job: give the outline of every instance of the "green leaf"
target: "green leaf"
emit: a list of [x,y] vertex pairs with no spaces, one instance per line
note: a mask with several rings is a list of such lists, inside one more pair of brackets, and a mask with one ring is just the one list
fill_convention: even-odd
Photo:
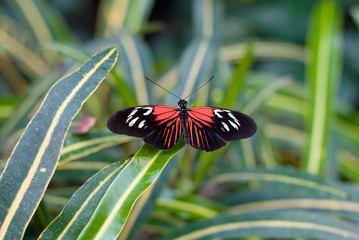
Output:
[[50,4],[45,1],[34,0],[32,1],[11,1],[18,9],[17,13],[22,14],[32,32],[39,42],[64,41],[70,42],[74,37],[70,32],[65,20],[59,12]]
[[304,168],[309,172],[313,174],[320,174],[325,175],[327,171],[330,149],[330,142],[328,141],[330,134],[330,128],[333,123],[334,111],[334,104],[337,100],[337,92],[342,63],[341,50],[342,46],[341,41],[341,17],[339,8],[335,1],[329,0],[321,1],[313,13],[311,30],[309,34],[309,59],[307,68],[307,72],[309,93],[309,113],[308,124],[309,132],[307,138],[307,144]]
[[[120,63],[123,68],[125,78],[128,84],[132,85],[137,97],[139,104],[148,104],[149,102],[148,92],[146,83],[145,76],[149,76],[151,71],[151,62],[148,50],[142,40],[136,36],[125,30],[122,30],[119,34],[119,51],[122,53],[119,59]],[[118,41],[117,38],[114,40]]]
[[178,82],[180,85],[176,86],[174,92],[183,92],[180,96],[185,97],[192,93],[194,89],[196,82],[202,83],[204,80],[208,80],[211,75],[213,75],[213,70],[215,62],[215,55],[217,47],[215,42],[213,38],[204,38],[200,38],[194,39],[188,47],[183,56],[180,63],[179,70]]
[[154,0],[132,0],[127,2],[129,2],[129,7],[127,10],[125,22],[125,27],[129,29],[133,32],[138,32],[142,30],[151,13],[153,4],[154,4]]
[[145,145],[134,155],[129,163],[117,176],[109,188],[99,204],[91,219],[80,235],[78,239],[116,239],[123,229],[125,224],[136,201],[157,179],[159,175],[169,161],[184,145],[183,139],[181,142],[171,149],[163,151],[149,145]]
[[88,222],[97,206],[110,185],[114,180],[118,174],[129,161],[129,160],[117,162],[100,171],[91,178],[77,191],[73,195],[62,211],[56,218],[43,232],[38,239],[76,239]]
[[297,190],[301,189],[305,189],[312,190],[317,192],[321,192],[330,196],[337,197],[344,199],[348,198],[348,194],[344,191],[340,189],[336,186],[332,184],[325,182],[322,178],[311,175],[307,173],[298,171],[293,169],[283,168],[284,169],[266,170],[250,170],[230,173],[226,173],[218,175],[210,180],[209,185],[211,186],[231,182],[237,182],[258,181],[277,184],[286,185]]
[[221,106],[229,108],[234,107],[237,100],[240,94],[239,94],[245,80],[245,78],[247,74],[251,68],[253,63],[253,44],[249,42],[247,49],[243,58],[237,66],[229,83],[227,89],[226,93],[222,101],[222,102]]
[[223,239],[232,238],[236,239],[244,237],[256,236],[266,238],[287,238],[292,239],[302,237],[313,239],[334,240],[353,240],[359,238],[359,229],[353,224],[327,214],[314,213],[305,211],[301,212],[297,211],[271,211],[266,212],[236,215],[222,215],[211,219],[188,225],[182,229],[176,230],[162,239],[176,239],[180,240],[201,239]]
[[[354,221],[358,221],[359,217],[359,203],[355,202],[339,200],[330,199],[314,198],[300,198],[276,199],[272,200],[268,199],[267,200],[253,201],[249,203],[239,204],[234,206],[230,208],[229,212],[231,213],[240,214],[254,212],[262,212],[271,210],[276,211],[286,209],[317,210],[326,211],[331,214],[334,210],[337,215],[339,215],[345,219]],[[258,195],[262,193],[257,192]]]
[[176,215],[183,215],[187,218],[193,220],[204,219],[213,217],[225,211],[225,208],[217,203],[204,198],[198,197],[194,195],[190,196],[177,197],[175,196],[170,198],[166,197],[159,198],[156,202],[156,208],[163,208],[169,213],[173,212]]
[[[306,61],[306,56],[305,51],[306,49],[302,46],[298,44],[291,43],[285,42],[272,42],[274,41],[267,42],[261,39],[261,41],[256,43],[254,47],[254,57],[256,60],[269,59],[280,59],[296,61],[303,63]],[[239,44],[234,44],[223,46],[220,49],[219,55],[222,60],[227,61],[237,61],[244,57],[246,53],[247,47],[247,43],[237,43]]]
[[6,48],[6,52],[8,57],[9,57],[14,61],[18,63],[18,69],[23,71],[29,76],[33,78],[34,77],[42,76],[48,72],[50,68],[50,66],[37,51],[35,51],[37,45],[34,44],[35,40],[28,30],[11,19],[2,16],[0,20],[2,24],[0,26],[0,41]]
[[79,68],[78,70],[58,81],[49,91],[38,111],[27,126],[23,134],[16,145],[11,155],[1,176],[0,183],[0,201],[1,207],[4,211],[0,211],[0,238],[19,239],[23,235],[24,231],[39,203],[52,176],[56,167],[65,136],[71,121],[81,108],[86,99],[94,92],[114,65],[116,61],[118,53],[115,48],[109,48],[97,54]]
[[357,5],[355,5],[350,8],[350,13],[358,29],[359,29],[359,6]]
[[[177,154],[172,160],[168,162],[168,163],[161,173],[161,174],[156,181],[139,199],[136,203],[134,208],[128,220],[128,224],[125,225],[125,227],[121,233],[120,237],[124,239],[134,239],[141,233],[138,231],[146,222],[146,226],[148,220],[152,214],[154,206],[164,189],[169,183],[175,171],[178,166],[178,159],[181,154]],[[166,213],[170,213],[167,210]]]
[[83,137],[81,141],[76,140],[80,137],[72,136],[66,139],[69,143],[62,149],[61,154],[60,160],[57,167],[59,169],[70,162],[85,157],[89,155],[100,151],[106,148],[118,145],[124,143],[128,142],[132,139],[130,137],[122,135],[115,135],[109,132],[94,132],[86,134],[91,136],[87,139],[83,139]]
[[0,134],[1,150],[4,150],[6,148],[12,148],[16,141],[11,141],[15,137],[17,141],[18,136],[14,136],[18,131],[23,129],[31,118],[37,107],[38,102],[43,98],[49,88],[55,83],[57,75],[53,73],[45,74],[45,75],[36,81],[25,95],[19,102],[14,110],[8,119],[4,123],[0,130]]
[[98,22],[97,35],[106,36],[110,36],[122,29],[126,28],[132,32],[139,32],[143,27],[152,9],[153,0],[113,0],[106,0],[100,2]]
[[193,18],[194,26],[193,25],[195,37],[200,37],[205,38],[216,37],[218,34],[218,29],[220,28],[222,11],[223,7],[223,3],[220,1],[195,0],[192,4],[193,10],[193,15],[192,13]]

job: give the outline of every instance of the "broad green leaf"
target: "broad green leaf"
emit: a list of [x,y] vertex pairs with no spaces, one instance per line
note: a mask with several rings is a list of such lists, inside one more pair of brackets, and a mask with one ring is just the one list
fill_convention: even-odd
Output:
[[309,129],[306,141],[307,145],[305,156],[304,168],[309,172],[313,174],[327,175],[328,162],[330,157],[330,138],[331,134],[330,129],[333,123],[334,113],[334,104],[337,100],[337,93],[342,63],[341,50],[342,46],[341,39],[341,17],[339,7],[334,0],[326,0],[319,3],[314,12],[311,24],[311,30],[309,34],[309,52],[310,56],[307,67],[307,78],[309,93],[309,115],[307,123]]
[[62,211],[42,233],[38,239],[76,239],[79,235],[90,219],[97,206],[110,185],[119,173],[129,161],[129,160],[117,162],[102,170],[96,174],[91,178],[77,191],[73,195]]
[[162,151],[148,145],[144,145],[132,158],[128,164],[117,176],[102,199],[89,222],[80,235],[78,239],[116,239],[122,231],[127,221],[133,207],[137,200],[157,179],[159,175],[168,162],[184,145],[183,140],[170,150]]
[[289,211],[270,211],[266,212],[237,215],[223,215],[207,220],[187,225],[183,228],[174,231],[162,239],[175,239],[179,240],[202,239],[220,239],[233,238],[235,239],[253,236],[267,238],[294,239],[300,237],[313,239],[332,240],[354,240],[359,238],[359,229],[354,224],[328,214],[307,212]]
[[109,48],[95,55],[76,71],[60,80],[50,89],[38,111],[34,116],[27,126],[23,134],[16,145],[5,167],[0,179],[0,199],[1,209],[6,210],[0,212],[0,238],[19,239],[22,235],[40,201],[55,170],[66,133],[72,120],[81,108],[84,102],[97,88],[114,65],[116,61],[118,53],[115,48]]

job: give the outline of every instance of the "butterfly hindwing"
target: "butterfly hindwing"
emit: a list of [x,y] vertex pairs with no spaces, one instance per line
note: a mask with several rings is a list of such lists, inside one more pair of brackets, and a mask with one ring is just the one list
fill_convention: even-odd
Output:
[[147,143],[155,146],[161,149],[167,149],[173,147],[177,142],[182,133],[181,120],[180,120],[178,108],[160,105],[147,105],[145,106],[140,106],[124,109],[113,114],[109,119],[107,123],[108,128],[113,132],[121,134],[125,134],[130,136],[141,137]]
[[198,107],[196,108],[192,108],[188,110],[188,119],[186,123],[185,136],[185,142],[193,147],[197,149],[208,151],[212,151],[222,147],[229,141],[238,140],[252,136],[256,131],[256,124],[253,119],[243,113],[227,109],[212,107]]

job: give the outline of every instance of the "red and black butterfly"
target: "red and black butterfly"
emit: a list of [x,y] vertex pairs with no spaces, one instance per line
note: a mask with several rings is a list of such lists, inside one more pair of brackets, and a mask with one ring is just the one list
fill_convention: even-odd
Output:
[[184,142],[199,150],[212,151],[221,148],[229,141],[239,140],[250,137],[256,132],[256,124],[254,120],[243,113],[222,108],[214,107],[203,107],[187,108],[187,100],[180,98],[178,104],[180,108],[162,105],[150,105],[138,106],[125,109],[112,114],[107,123],[107,126],[112,132],[141,138],[147,143],[161,149],[168,149],[173,147],[177,142],[184,132]]

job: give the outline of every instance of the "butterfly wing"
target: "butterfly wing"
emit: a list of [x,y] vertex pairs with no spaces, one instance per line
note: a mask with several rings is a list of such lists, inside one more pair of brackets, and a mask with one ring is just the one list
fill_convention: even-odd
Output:
[[257,128],[254,120],[243,113],[227,109],[212,107],[199,107],[195,108],[188,109],[188,118],[185,127],[185,143],[189,144],[194,148],[207,151],[212,151],[222,147],[229,141],[239,140],[250,137],[255,133]]
[[148,105],[142,106],[133,107],[118,111],[111,116],[108,121],[107,126],[112,132],[142,138],[147,143],[155,146],[160,149],[167,149],[173,147],[177,142],[182,132],[181,122],[178,109],[170,106],[156,105]]

